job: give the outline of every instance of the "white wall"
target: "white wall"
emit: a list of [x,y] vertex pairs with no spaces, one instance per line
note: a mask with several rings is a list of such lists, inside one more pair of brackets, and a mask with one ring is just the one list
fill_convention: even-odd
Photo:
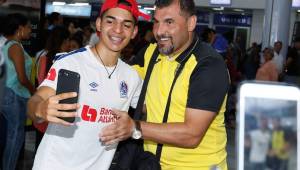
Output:
[[258,9],[254,10],[253,9],[252,18],[252,22],[250,38],[250,45],[254,42],[261,43],[262,41],[263,26],[264,20],[264,10]]

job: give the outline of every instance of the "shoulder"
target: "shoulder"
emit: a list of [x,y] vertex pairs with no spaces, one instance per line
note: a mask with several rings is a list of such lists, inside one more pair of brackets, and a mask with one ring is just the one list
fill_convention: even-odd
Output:
[[87,51],[87,47],[85,47],[78,49],[67,53],[61,54],[63,55],[58,55],[55,57],[55,61],[63,60],[73,58],[77,56],[79,56],[84,55]]
[[118,65],[119,65],[121,74],[131,81],[135,82],[140,83],[141,79],[137,71],[131,66],[120,59],[119,58]]
[[199,42],[195,48],[194,53],[193,53],[196,58],[197,61],[200,61],[204,59],[217,60],[224,61],[221,55],[218,53],[217,52],[211,45],[205,42],[200,42],[200,44]]
[[127,74],[135,77],[138,76],[138,75],[135,69],[131,66],[120,59],[119,58],[118,64],[120,68],[122,73],[126,73]]

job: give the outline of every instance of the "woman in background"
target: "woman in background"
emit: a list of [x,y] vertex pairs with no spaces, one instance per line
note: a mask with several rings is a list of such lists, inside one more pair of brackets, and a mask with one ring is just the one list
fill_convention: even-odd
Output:
[[2,53],[5,59],[6,63],[7,73],[7,77],[5,82],[5,86],[4,95],[1,105],[1,111],[4,117],[7,126],[5,147],[2,160],[2,170],[15,170],[19,154],[25,139],[25,135],[26,107],[27,101],[30,96],[35,92],[35,88],[33,84],[29,81],[32,63],[31,58],[24,49],[21,43],[22,40],[30,39],[31,30],[31,26],[29,20],[24,16],[20,14],[16,13],[14,14],[9,14],[6,19],[5,27],[4,28],[3,33],[7,40],[2,48]]

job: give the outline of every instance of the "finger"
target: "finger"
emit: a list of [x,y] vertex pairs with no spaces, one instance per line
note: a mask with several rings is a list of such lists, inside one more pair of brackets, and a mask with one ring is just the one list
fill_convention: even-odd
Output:
[[62,100],[75,97],[77,96],[77,93],[75,92],[69,92],[67,93],[63,93],[53,96],[53,99],[58,100]]
[[57,112],[58,113],[54,116],[57,117],[77,117],[77,113],[75,112],[64,112],[61,111]]
[[57,117],[51,117],[48,119],[49,121],[50,122],[63,125],[65,126],[69,126],[74,125],[74,123],[70,123],[66,121],[64,121],[64,120]]
[[103,142],[104,144],[111,143],[113,142],[111,141],[115,141],[119,138],[115,135],[112,136],[102,137],[101,136],[100,141]]
[[117,134],[117,126],[114,122],[113,124],[107,126],[102,129],[100,134],[99,135],[100,137],[111,136]]
[[114,139],[107,142],[104,142],[105,145],[112,145],[118,143],[120,141],[122,140],[120,140],[117,138],[118,139]]
[[73,103],[75,104],[54,104],[52,108],[58,110],[75,110],[79,108],[81,106],[77,103]]

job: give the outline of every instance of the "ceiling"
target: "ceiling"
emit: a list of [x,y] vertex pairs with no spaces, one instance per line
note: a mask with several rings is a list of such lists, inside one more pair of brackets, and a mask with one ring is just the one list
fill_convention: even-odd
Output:
[[[231,6],[227,7],[230,8],[235,8],[252,9],[264,9],[266,1],[267,0],[231,0]],[[82,2],[90,2],[88,3],[95,2],[103,2],[103,0],[47,0],[48,2],[55,1],[61,1],[69,3]],[[210,2],[210,0],[195,0],[196,6],[201,7],[211,7]],[[154,0],[137,0],[139,4],[147,4],[151,5],[154,4]]]

